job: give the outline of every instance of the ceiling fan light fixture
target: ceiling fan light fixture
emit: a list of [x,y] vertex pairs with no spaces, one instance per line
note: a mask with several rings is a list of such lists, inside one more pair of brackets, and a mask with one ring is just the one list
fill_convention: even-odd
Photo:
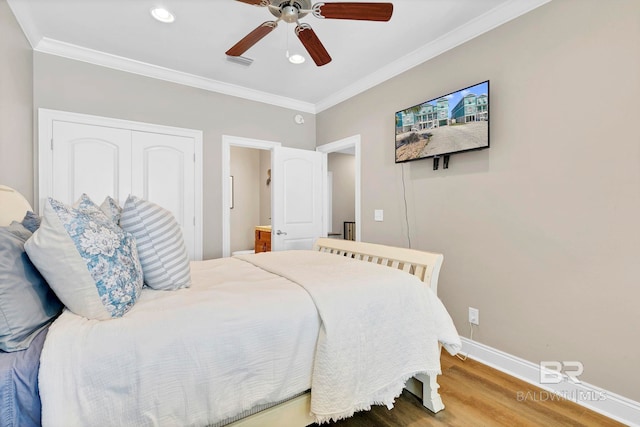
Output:
[[156,7],[150,10],[150,12],[153,17],[154,18],[159,21],[165,23],[171,23],[175,21],[175,18],[173,14],[166,9],[161,7]]
[[305,58],[305,57],[299,54],[294,54],[289,56],[288,55],[288,59],[292,64],[296,64],[296,65],[304,63],[306,59]]

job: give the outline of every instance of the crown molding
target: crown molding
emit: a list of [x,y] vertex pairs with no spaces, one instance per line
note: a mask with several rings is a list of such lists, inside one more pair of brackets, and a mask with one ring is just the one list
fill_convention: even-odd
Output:
[[256,90],[170,69],[115,55],[44,37],[34,46],[34,51],[59,56],[109,68],[175,83],[223,94],[237,97],[299,111],[316,114],[315,105],[313,104]]
[[380,69],[342,90],[332,94],[319,102],[315,106],[318,113],[323,111],[384,82],[408,70],[499,26],[551,1],[552,0],[510,0],[467,23],[455,29]]

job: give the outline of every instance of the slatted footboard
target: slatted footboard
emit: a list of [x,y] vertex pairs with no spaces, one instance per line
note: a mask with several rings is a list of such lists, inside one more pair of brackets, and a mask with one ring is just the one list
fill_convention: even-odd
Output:
[[443,255],[441,254],[369,243],[325,238],[319,238],[314,245],[315,250],[336,254],[387,266],[405,271],[416,276],[430,287],[436,294],[439,274],[443,261]]

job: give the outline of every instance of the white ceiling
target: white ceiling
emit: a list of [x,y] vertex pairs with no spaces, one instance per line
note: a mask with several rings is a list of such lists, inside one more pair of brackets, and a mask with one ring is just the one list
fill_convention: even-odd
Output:
[[[318,68],[309,57],[303,65],[293,65],[286,60],[286,51],[305,52],[293,31],[294,25],[281,22],[277,28],[245,53],[254,62],[248,67],[227,61],[224,52],[262,22],[275,19],[267,9],[232,0],[7,0],[35,51],[54,54],[215,91],[312,113],[319,112],[545,3],[551,0],[392,0],[394,11],[390,22],[377,22],[319,19],[309,14],[300,21],[311,25],[333,59],[329,64]],[[149,15],[150,8],[162,4],[177,17],[173,24],[158,23]]]

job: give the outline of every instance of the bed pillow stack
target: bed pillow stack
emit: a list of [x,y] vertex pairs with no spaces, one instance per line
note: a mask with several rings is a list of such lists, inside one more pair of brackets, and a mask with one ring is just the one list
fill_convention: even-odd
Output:
[[29,346],[37,334],[49,324],[62,311],[62,305],[41,275],[31,262],[24,249],[24,243],[31,237],[32,233],[20,223],[14,221],[9,227],[0,227],[0,350],[7,352],[23,350]]
[[189,259],[180,226],[171,212],[152,202],[130,195],[125,203],[120,220],[120,226],[134,236],[136,240],[144,277],[145,284],[154,289],[161,290],[174,290],[189,287],[191,283]]
[[133,307],[139,297],[143,284],[142,272],[134,237],[122,229],[84,194],[75,207],[69,207],[51,198],[46,202],[40,227],[25,244],[25,249],[31,260],[65,306],[73,312],[90,319],[105,320],[120,317]]

